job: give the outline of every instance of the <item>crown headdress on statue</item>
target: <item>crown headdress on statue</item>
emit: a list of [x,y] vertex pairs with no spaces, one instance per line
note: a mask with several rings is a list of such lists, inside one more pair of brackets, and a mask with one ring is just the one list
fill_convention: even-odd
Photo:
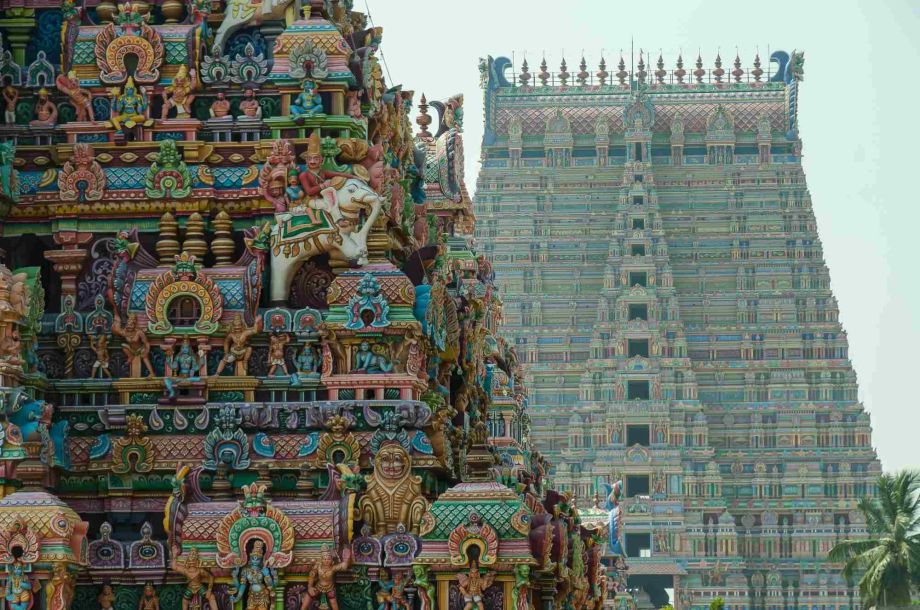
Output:
[[267,507],[268,502],[265,496],[267,486],[254,483],[243,487],[244,496],[241,504],[244,511],[248,512],[251,516],[255,516],[263,514]]
[[196,259],[195,255],[190,254],[186,251],[184,251],[179,255],[175,255],[174,272],[178,275],[184,275],[189,274],[193,276],[196,274]]
[[308,139],[308,142],[306,154],[308,155],[321,155],[321,139],[319,129],[314,129]]
[[253,547],[250,555],[256,557],[264,557],[265,546],[264,542],[260,540],[256,540],[253,545]]

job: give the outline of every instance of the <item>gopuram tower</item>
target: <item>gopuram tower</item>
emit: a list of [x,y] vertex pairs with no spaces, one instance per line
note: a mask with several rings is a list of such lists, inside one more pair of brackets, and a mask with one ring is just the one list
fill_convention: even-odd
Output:
[[660,57],[653,72],[641,57],[631,73],[622,59],[612,75],[603,60],[593,75],[582,58],[578,73],[548,71],[545,60],[534,75],[525,61],[510,82],[508,58],[489,58],[480,65],[485,93],[483,160],[476,196],[478,241],[499,275],[504,299],[505,331],[526,371],[534,443],[553,465],[548,474],[556,487],[573,493],[580,508],[595,504],[607,485],[623,480],[623,550],[629,559],[629,585],[640,590],[638,605],[701,609],[720,596],[730,608],[855,608],[859,598],[824,557],[836,542],[859,535],[864,527],[855,503],[872,492],[880,467],[871,444],[869,419],[857,397],[856,380],[824,260],[802,166],[797,110],[804,55],[775,52],[765,66],[757,56],[752,69],[742,69],[739,57],[729,72],[717,56],[714,68],[704,69],[701,58],[686,71],[682,57],[670,71]]

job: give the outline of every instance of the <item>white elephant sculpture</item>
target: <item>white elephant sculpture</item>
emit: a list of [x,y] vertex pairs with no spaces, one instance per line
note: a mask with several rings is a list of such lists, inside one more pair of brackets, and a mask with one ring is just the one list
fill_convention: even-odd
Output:
[[223,20],[215,35],[214,45],[222,51],[227,38],[240,28],[248,26],[257,26],[266,21],[279,20],[284,18],[287,7],[295,2],[295,14],[300,6],[300,0],[264,0],[260,2],[247,0],[228,0]]
[[[325,253],[364,265],[368,263],[367,238],[381,212],[384,200],[366,183],[358,179],[349,178],[338,189],[328,188],[321,192],[322,200],[314,200],[310,207],[321,210],[322,219],[319,223],[311,222],[303,223],[309,215],[296,208],[290,212],[276,214],[276,225],[272,228],[271,245],[271,302],[278,304],[286,302],[293,277],[302,264],[314,256]],[[362,212],[369,213],[359,231],[357,226]]]

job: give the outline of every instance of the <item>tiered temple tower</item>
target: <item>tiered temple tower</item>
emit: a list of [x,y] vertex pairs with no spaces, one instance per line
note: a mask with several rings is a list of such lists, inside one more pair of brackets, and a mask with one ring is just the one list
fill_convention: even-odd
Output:
[[856,398],[856,383],[822,255],[802,167],[797,114],[803,54],[775,52],[766,72],[757,58],[752,69],[723,70],[721,58],[708,70],[698,58],[695,71],[665,70],[661,58],[650,75],[641,57],[636,70],[608,73],[603,60],[597,73],[548,72],[545,61],[534,76],[525,62],[514,84],[504,75],[511,63],[503,57],[482,62],[486,120],[482,168],[476,196],[479,240],[502,279],[506,324],[527,372],[534,442],[554,465],[550,476],[559,488],[573,491],[582,505],[606,483],[624,481],[624,550],[630,558],[630,583],[648,593],[647,603],[685,608],[703,608],[718,595],[737,608],[852,607],[859,602],[823,558],[838,539],[860,535],[863,526],[855,506],[858,498],[871,492],[880,467],[871,446],[868,416]]
[[[417,138],[409,120],[414,92],[386,80],[378,56],[383,30],[343,0],[96,1],[88,3],[30,1],[0,4],[0,87],[6,109],[0,127],[0,587],[11,610],[367,610],[460,610],[468,597],[493,610],[599,609],[609,595],[603,569],[604,519],[582,520],[569,497],[545,486],[545,463],[529,442],[526,386],[513,348],[501,334],[502,304],[489,264],[473,247],[474,218],[463,175],[462,96],[434,102],[439,122],[423,111]],[[617,600],[632,602],[615,584]]]

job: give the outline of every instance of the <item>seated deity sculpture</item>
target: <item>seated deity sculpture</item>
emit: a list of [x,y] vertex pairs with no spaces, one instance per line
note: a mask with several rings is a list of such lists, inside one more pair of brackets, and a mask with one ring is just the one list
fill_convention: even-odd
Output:
[[188,338],[185,337],[178,353],[173,356],[171,347],[167,352],[167,360],[171,374],[164,378],[164,382],[168,398],[175,398],[176,394],[177,380],[173,378],[180,378],[190,381],[198,381],[202,366],[202,359],[192,351]]
[[304,79],[301,93],[295,98],[290,107],[291,118],[296,120],[323,114],[323,106],[322,99],[318,92],[317,84],[311,79]]
[[379,374],[388,373],[393,371],[393,365],[390,359],[384,353],[386,348],[382,345],[376,345],[371,349],[369,343],[365,341],[360,344],[357,352],[355,352],[353,373]]
[[133,78],[129,77],[121,93],[115,87],[109,92],[112,99],[112,110],[110,118],[110,123],[118,133],[123,133],[124,128],[132,129],[139,125],[147,126],[152,125],[152,120],[148,118],[149,102],[146,93],[136,87]]
[[30,126],[37,127],[51,127],[55,125],[57,121],[58,113],[57,106],[51,101],[47,90],[43,88],[38,91],[35,107],[35,112],[36,118],[30,122]]

